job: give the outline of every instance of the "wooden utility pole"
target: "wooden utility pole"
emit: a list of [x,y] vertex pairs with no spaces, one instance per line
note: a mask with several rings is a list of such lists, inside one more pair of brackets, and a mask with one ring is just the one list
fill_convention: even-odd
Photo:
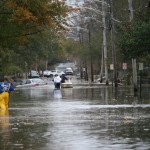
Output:
[[103,35],[103,53],[101,54],[104,54],[104,63],[105,73],[106,85],[110,84],[108,82],[108,71],[107,56],[107,48],[106,33],[106,20],[104,19],[106,19],[105,4],[105,0],[102,0],[102,21]]
[[[91,75],[90,73],[91,78],[90,79],[92,83],[94,81],[93,72],[93,57],[91,53],[90,60],[90,67],[91,71],[90,69],[91,73],[90,71]],[[89,36],[89,47],[90,53],[92,49],[91,44],[91,19],[90,17],[89,28],[89,34],[88,32]]]
[[[138,89],[137,76],[137,70],[136,59],[132,59],[132,63],[133,77],[132,76],[133,81],[134,91],[134,95],[136,96]],[[129,17],[131,23],[133,20],[133,13],[132,0],[128,0],[129,10]]]
[[112,52],[113,66],[113,75],[114,83],[115,87],[118,87],[117,78],[117,69],[116,54],[115,39],[114,24],[113,9],[113,5],[112,0],[110,0],[110,19],[111,33],[111,38],[112,48]]
[[[134,93],[136,96],[136,92],[138,91],[137,76],[137,70],[136,59],[132,59],[132,65],[133,75],[132,80],[133,78]],[[129,12],[129,17],[131,23],[133,20],[133,13],[132,0],[128,0]]]
[[128,0],[128,4],[129,8],[128,7],[129,13],[130,23],[133,19],[133,13],[132,0]]
[[133,80],[134,92],[135,96],[136,94],[136,93],[138,90],[137,77],[137,72],[136,59],[132,59],[132,63],[133,75]]
[[101,56],[102,54],[101,58],[101,62],[100,75],[100,83],[104,82],[102,80],[104,67],[104,49],[102,44],[102,53]]

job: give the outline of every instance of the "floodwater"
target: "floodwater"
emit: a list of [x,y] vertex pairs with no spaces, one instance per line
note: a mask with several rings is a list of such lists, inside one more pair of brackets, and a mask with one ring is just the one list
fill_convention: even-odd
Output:
[[8,111],[0,111],[0,150],[150,150],[150,87],[142,88],[142,94],[141,98],[133,96],[133,92],[132,88],[126,87],[118,87],[116,91],[110,86],[75,86],[72,88],[67,88],[59,90],[54,90],[53,84],[43,88],[35,88],[17,89],[11,93],[10,102],[10,107]]

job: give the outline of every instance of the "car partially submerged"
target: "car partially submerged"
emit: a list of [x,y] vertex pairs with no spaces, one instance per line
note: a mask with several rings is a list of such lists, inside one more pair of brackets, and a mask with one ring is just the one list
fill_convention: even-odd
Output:
[[47,83],[43,80],[39,78],[32,78],[34,79],[29,79],[23,80],[19,83],[21,84],[16,85],[16,88],[31,87],[35,87],[47,85]]

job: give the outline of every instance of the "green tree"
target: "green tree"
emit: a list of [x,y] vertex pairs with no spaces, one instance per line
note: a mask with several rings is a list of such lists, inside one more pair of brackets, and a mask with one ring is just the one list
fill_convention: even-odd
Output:
[[[19,61],[19,66],[23,65],[26,60],[30,65],[36,60],[45,59],[44,57],[50,58],[50,47],[56,47],[52,49],[54,50],[59,49],[58,44],[58,42],[54,42],[49,38],[45,39],[49,35],[51,35],[51,38],[57,37],[60,31],[64,29],[62,25],[66,23],[65,17],[69,9],[63,2],[48,0],[31,0],[33,1],[27,0],[4,0],[0,2],[0,30],[1,28],[0,39],[1,42],[0,47],[0,59],[3,63],[5,67],[1,68],[1,71],[4,71],[8,69],[7,66],[10,66],[10,64],[18,65]],[[52,36],[48,31],[53,31]],[[44,36],[47,31],[48,32],[44,40]]]
[[143,10],[138,12],[135,16],[135,19],[133,23],[132,24],[128,23],[124,24],[121,29],[122,33],[122,37],[120,41],[120,45],[124,59],[129,60],[131,60],[131,58],[135,58],[139,60],[150,61],[150,50],[149,52],[150,44],[150,10],[146,8],[146,9]]

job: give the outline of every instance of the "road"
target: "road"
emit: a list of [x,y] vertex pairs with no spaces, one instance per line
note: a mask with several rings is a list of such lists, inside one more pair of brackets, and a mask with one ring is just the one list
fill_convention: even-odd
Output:
[[54,90],[54,85],[50,84],[48,87],[42,88],[35,88],[17,89],[11,94],[10,101],[10,107],[8,111],[0,111],[0,150],[101,150],[126,150],[124,149],[133,150],[133,149],[140,150],[149,150],[150,146],[150,111],[149,88],[144,88],[143,93],[144,97],[140,99],[137,97],[133,97],[132,89],[124,87],[118,87],[117,92],[110,86],[85,86],[81,85],[59,90]]

